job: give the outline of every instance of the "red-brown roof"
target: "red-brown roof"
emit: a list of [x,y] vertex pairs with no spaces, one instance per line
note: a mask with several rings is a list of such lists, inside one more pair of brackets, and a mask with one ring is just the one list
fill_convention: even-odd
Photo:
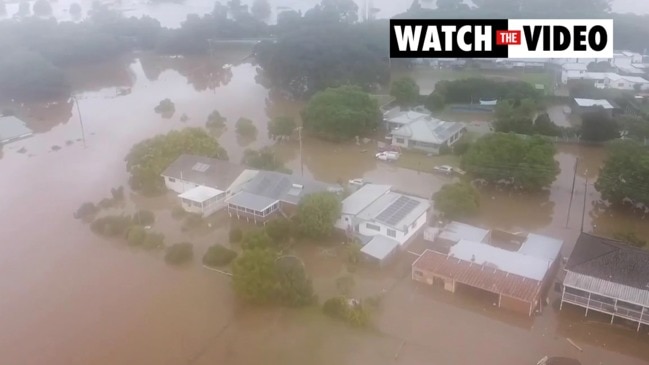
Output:
[[540,290],[542,282],[503,271],[489,266],[481,265],[429,250],[426,250],[413,264],[414,269],[431,273],[448,278],[452,278],[457,282],[498,294],[500,294],[532,303],[535,300]]

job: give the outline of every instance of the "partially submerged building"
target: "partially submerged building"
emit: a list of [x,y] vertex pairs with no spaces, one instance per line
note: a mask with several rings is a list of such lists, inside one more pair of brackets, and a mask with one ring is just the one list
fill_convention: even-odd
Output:
[[574,100],[578,114],[595,111],[602,110],[610,117],[614,115],[619,108],[612,102],[605,99],[593,99],[575,98]]
[[369,258],[380,263],[384,263],[397,252],[406,246],[416,234],[420,232],[427,221],[428,212],[430,208],[430,202],[426,199],[393,191],[390,185],[366,184],[342,201],[341,217],[334,225],[339,229],[346,232],[350,236],[358,237],[363,245],[362,251]]
[[227,200],[227,209],[229,216],[257,223],[264,223],[278,215],[289,217],[294,214],[301,199],[310,194],[321,192],[341,193],[343,188],[338,185],[330,184],[301,177],[277,172],[265,171],[258,171],[254,177],[243,184],[237,193]]
[[563,241],[535,234],[529,234],[525,236],[518,250],[507,250],[490,244],[490,234],[485,230],[475,227],[477,229],[468,229],[468,225],[452,222],[450,228],[439,231],[437,237],[451,244],[446,253],[428,249],[412,264],[412,280],[439,287],[452,292],[459,290],[477,290],[492,295],[497,306],[531,316],[534,311],[542,308],[542,296],[551,282],[551,278],[558,265]]
[[565,303],[585,308],[585,316],[590,311],[597,311],[611,316],[611,324],[616,318],[621,318],[637,323],[638,332],[642,324],[649,325],[649,252],[631,246],[620,241],[596,236],[582,232],[579,237],[565,267],[566,272],[563,284],[563,289],[560,309]]
[[8,143],[29,137],[33,134],[33,131],[26,126],[26,123],[14,116],[0,116],[0,144],[4,144]]

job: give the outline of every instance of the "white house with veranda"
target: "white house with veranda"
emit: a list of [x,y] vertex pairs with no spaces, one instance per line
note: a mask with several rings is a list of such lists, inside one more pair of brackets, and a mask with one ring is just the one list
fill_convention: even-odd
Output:
[[346,232],[350,236],[356,236],[364,246],[361,250],[364,254],[375,261],[382,263],[394,254],[405,247],[426,224],[430,202],[426,199],[393,191],[390,185],[366,184],[342,201],[341,217],[335,222],[335,227]]
[[183,208],[187,212],[199,214],[206,217],[222,209],[225,205],[225,200],[239,192],[242,186],[256,176],[257,170],[248,170],[241,166],[226,161],[200,156],[184,154],[171,164],[162,174],[167,188],[177,193]]

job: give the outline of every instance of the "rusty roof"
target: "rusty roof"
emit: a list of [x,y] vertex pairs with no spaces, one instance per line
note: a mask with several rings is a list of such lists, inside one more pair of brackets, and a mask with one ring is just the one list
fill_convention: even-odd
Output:
[[536,299],[541,288],[541,282],[485,265],[480,265],[451,256],[443,254],[427,249],[412,265],[414,269],[433,273],[440,276],[451,278],[460,283],[527,302],[532,302]]

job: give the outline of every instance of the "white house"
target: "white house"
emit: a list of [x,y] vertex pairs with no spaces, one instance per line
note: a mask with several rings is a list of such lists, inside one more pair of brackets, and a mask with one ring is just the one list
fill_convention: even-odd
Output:
[[202,214],[204,216],[208,216],[224,207],[227,199],[240,191],[242,186],[255,177],[258,171],[248,170],[241,166],[225,161],[199,156],[183,154],[162,173],[167,188],[177,193],[184,209],[189,212]]
[[649,81],[641,77],[635,76],[620,75],[616,73],[608,72],[588,72],[574,71],[575,70],[562,72],[562,81],[566,83],[571,80],[590,80],[594,82],[594,86],[601,89],[608,88],[622,90],[636,90],[636,86],[642,91],[649,90]]
[[438,154],[443,147],[450,147],[459,140],[466,131],[466,127],[463,123],[455,122],[447,122],[427,116],[415,120],[391,132],[392,140],[392,145],[412,149],[416,149]]
[[363,252],[379,261],[383,261],[393,253],[402,248],[423,228],[427,221],[427,216],[431,203],[425,199],[392,191],[390,185],[367,184],[343,200],[341,216],[335,224],[335,226],[351,235],[358,237],[364,244]]

